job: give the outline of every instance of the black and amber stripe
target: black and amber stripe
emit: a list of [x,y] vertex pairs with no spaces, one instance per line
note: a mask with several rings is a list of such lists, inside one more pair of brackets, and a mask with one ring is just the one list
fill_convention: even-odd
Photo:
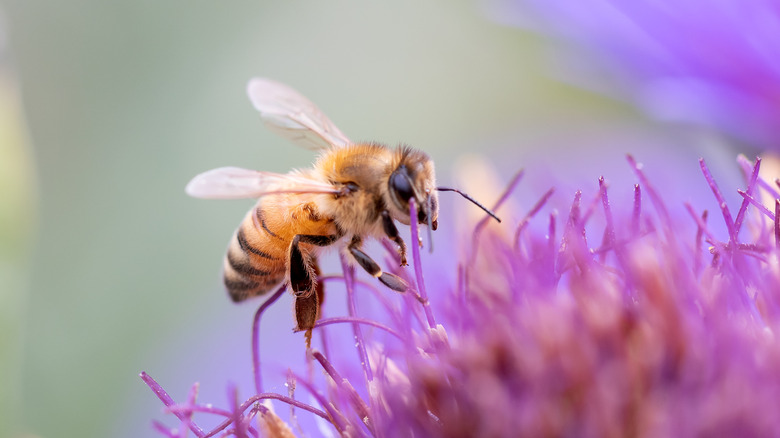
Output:
[[236,238],[240,247],[245,253],[248,252],[269,260],[278,260],[278,258],[271,255],[252,246],[247,240],[242,225],[239,229],[236,234]]
[[228,264],[235,272],[245,276],[269,276],[272,272],[268,270],[259,269],[253,266],[252,265],[248,257],[241,257],[237,255],[230,249],[226,255]]
[[255,212],[252,216],[253,222],[257,230],[261,230],[268,235],[279,240],[285,240],[267,227],[263,212],[262,207],[255,208]]
[[226,254],[223,271],[223,282],[231,298],[235,303],[251,297],[263,294],[281,282],[284,278],[284,268],[279,263],[281,259],[254,246],[247,240],[243,223],[235,233]]

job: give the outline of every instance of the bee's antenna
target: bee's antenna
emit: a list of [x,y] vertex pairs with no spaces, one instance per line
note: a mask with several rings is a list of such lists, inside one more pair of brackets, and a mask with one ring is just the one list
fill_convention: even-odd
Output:
[[501,219],[494,213],[490,210],[474,199],[467,194],[457,189],[444,187],[437,187],[436,189],[439,191],[450,191],[455,192],[459,194],[480,208],[493,218],[500,223]]

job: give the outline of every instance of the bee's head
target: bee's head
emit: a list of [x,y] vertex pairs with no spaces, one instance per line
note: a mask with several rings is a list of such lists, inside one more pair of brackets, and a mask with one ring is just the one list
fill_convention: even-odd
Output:
[[414,198],[418,216],[418,222],[429,224],[434,231],[437,227],[438,209],[438,196],[436,191],[435,178],[433,163],[427,155],[419,151],[407,149],[403,149],[400,161],[391,174],[388,180],[388,190],[389,198],[386,202],[393,218],[406,225],[410,223],[410,215],[409,200]]

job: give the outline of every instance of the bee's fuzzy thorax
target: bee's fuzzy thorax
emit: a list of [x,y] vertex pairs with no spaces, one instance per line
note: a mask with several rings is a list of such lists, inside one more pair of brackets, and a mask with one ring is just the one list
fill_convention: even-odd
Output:
[[315,163],[312,172],[314,177],[332,184],[337,188],[353,183],[359,188],[348,196],[320,196],[322,213],[334,218],[337,224],[345,231],[352,234],[377,236],[381,234],[381,228],[378,223],[381,211],[387,209],[396,220],[408,225],[408,211],[403,211],[402,206],[395,205],[388,191],[388,181],[392,173],[402,165],[408,167],[414,176],[413,184],[421,193],[434,191],[435,181],[433,164],[429,156],[423,152],[405,145],[391,147],[378,143],[356,143],[343,148],[333,149],[324,151]]

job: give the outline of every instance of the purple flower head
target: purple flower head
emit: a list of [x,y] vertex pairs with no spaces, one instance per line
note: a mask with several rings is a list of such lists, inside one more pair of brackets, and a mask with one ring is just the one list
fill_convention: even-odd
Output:
[[[385,265],[415,288],[400,295],[363,280],[343,261],[343,276],[324,276],[330,300],[346,299],[346,314],[331,317],[327,308],[315,327],[311,350],[300,344],[305,372],[291,371],[286,377],[288,394],[265,392],[260,373],[260,317],[283,292],[282,288],[259,308],[253,329],[254,395],[244,400],[230,387],[226,409],[198,403],[196,385],[184,401],[175,401],[149,375],[141,375],[179,425],[174,429],[157,422],[154,427],[164,436],[295,436],[293,431],[334,436],[428,437],[591,436],[777,436],[780,426],[775,404],[780,396],[780,347],[775,334],[780,326],[780,205],[777,188],[759,177],[760,163],[739,159],[746,175],[740,206],[729,206],[703,160],[700,165],[715,202],[712,211],[698,211],[690,204],[677,205],[655,188],[638,163],[628,157],[637,184],[624,188],[629,196],[616,196],[603,177],[593,187],[560,197],[551,189],[523,202],[517,212],[509,204],[524,174],[518,174],[494,206],[504,220],[500,225],[487,217],[468,227],[468,233],[452,239],[437,234],[437,251],[428,255],[412,243],[413,269],[399,268],[397,253],[389,243]],[[197,424],[210,415],[222,421],[208,431]],[[416,213],[412,211],[411,242],[417,242]],[[295,407],[291,414],[278,414],[284,405]]]
[[[554,0],[498,0],[496,4],[500,20],[555,34],[578,50],[568,59],[588,64],[590,84],[613,94],[626,95],[639,106],[660,119],[688,122],[707,126],[731,135],[758,148],[778,150],[780,131],[780,32],[780,4],[770,0],[760,0],[748,2],[692,0],[660,1],[641,0],[625,2],[603,0],[588,0],[577,2]],[[581,77],[582,71],[566,75],[569,79]]]

